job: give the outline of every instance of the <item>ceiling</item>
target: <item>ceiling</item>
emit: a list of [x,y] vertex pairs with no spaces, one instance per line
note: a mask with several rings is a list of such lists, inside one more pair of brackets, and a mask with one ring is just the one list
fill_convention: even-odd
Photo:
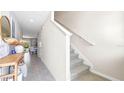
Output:
[[34,11],[18,11],[16,12],[12,12],[12,13],[17,20],[19,24],[21,29],[23,32],[23,36],[26,37],[31,37],[36,38],[38,33],[41,29],[43,24],[47,18],[49,13],[51,12],[45,11],[36,11],[38,12]]

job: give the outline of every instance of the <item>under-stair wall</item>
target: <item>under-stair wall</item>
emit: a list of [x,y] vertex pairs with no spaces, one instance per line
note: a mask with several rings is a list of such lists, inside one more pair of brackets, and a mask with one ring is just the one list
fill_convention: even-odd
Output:
[[58,24],[53,21],[55,20],[51,20],[51,17],[49,17],[43,26],[40,32],[39,31],[38,40],[38,57],[39,55],[41,59],[49,70],[53,76],[57,81],[62,81],[69,80],[70,78],[69,73],[70,75],[70,70],[69,66],[70,62],[70,34],[71,36],[70,32],[66,33],[62,28],[57,25]]

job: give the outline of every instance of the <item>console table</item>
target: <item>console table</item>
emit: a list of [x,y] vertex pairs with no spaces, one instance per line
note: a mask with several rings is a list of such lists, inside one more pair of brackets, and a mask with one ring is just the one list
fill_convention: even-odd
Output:
[[23,53],[19,53],[17,54],[12,54],[0,59],[0,67],[14,66],[14,72],[9,74],[3,75],[0,76],[0,78],[14,77],[12,78],[14,79],[12,80],[17,81],[18,71],[18,64],[23,61]]

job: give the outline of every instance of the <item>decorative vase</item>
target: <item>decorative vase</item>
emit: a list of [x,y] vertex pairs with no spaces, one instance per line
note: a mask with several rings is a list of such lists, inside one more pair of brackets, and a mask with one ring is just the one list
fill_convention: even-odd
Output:
[[26,49],[26,52],[24,54],[24,64],[25,62],[28,66],[30,62],[30,54],[28,49]]

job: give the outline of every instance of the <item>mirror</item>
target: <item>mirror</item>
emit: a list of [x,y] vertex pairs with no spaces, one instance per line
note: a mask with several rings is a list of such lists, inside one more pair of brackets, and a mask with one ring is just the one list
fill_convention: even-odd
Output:
[[5,42],[11,45],[15,45],[20,44],[19,40],[15,39],[16,38],[11,38],[11,33],[10,22],[8,18],[9,17],[4,16],[0,16],[0,39],[4,40]]
[[10,29],[11,31],[10,27],[10,23],[9,19],[5,16],[2,16],[1,19],[1,35],[3,39],[6,38],[10,37],[11,36],[11,32]]

